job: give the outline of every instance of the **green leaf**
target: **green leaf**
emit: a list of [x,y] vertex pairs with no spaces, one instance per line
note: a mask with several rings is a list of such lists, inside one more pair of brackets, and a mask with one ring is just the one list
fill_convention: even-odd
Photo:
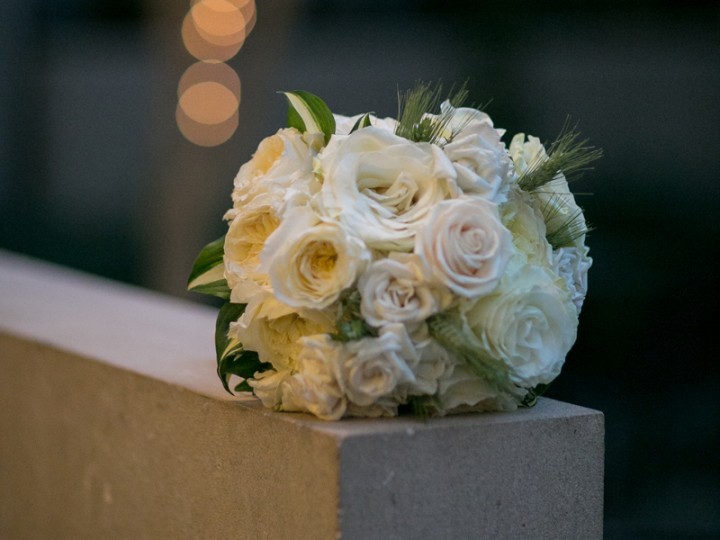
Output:
[[429,398],[425,396],[409,396],[407,403],[407,407],[413,416],[426,420],[432,416],[432,397]]
[[294,127],[303,132],[324,134],[325,142],[327,144],[334,133],[336,128],[335,120],[331,111],[322,99],[308,92],[302,91],[293,91],[289,92],[283,92],[287,98],[289,103],[288,122],[289,127]]
[[[221,279],[204,283],[199,283],[188,289],[194,292],[218,297],[224,300],[229,300],[231,292],[224,277]],[[204,275],[205,277],[214,272],[211,271]],[[222,271],[222,267],[215,267],[218,268]],[[222,276],[222,272],[220,272],[220,276]]]
[[253,392],[253,389],[249,384],[247,380],[243,380],[243,381],[236,385],[234,389],[234,392]]
[[350,133],[353,133],[358,130],[366,127],[370,127],[372,125],[370,119],[370,113],[366,113],[356,121],[351,130]]
[[195,292],[217,296],[226,300],[229,299],[230,291],[225,280],[224,275],[223,257],[224,253],[224,242],[225,238],[224,236],[206,245],[200,252],[195,261],[188,280],[187,289]]
[[290,104],[288,111],[288,127],[296,129],[302,133],[306,132],[306,127],[304,122],[299,114],[294,107]]
[[244,380],[235,386],[235,391],[252,391],[252,387],[248,384],[248,379],[252,378],[256,372],[260,372],[272,369],[272,364],[261,362],[257,353],[253,351],[246,351],[241,349],[228,355],[223,358],[218,368],[218,374],[219,374],[225,390],[232,394],[229,388],[229,381],[232,375],[236,375]]
[[239,345],[239,341],[231,339],[227,335],[230,323],[237,321],[244,312],[246,304],[239,304],[227,302],[220,309],[216,320],[215,341],[216,354],[219,362],[222,358]]
[[217,363],[217,373],[221,380],[226,391],[230,392],[228,385],[229,378],[232,373],[232,357],[237,353],[242,351],[242,345],[238,340],[228,337],[228,331],[230,323],[237,321],[245,310],[246,304],[236,304],[228,302],[221,307],[216,320],[215,339],[215,344]]
[[[263,371],[273,368],[271,364],[261,362],[257,353],[253,351],[247,351],[242,348],[242,344],[236,339],[228,337],[228,330],[231,323],[237,321],[244,311],[247,304],[236,304],[228,302],[221,307],[217,317],[215,335],[215,344],[217,360],[217,373],[226,391],[230,394],[234,393],[229,389],[229,380],[233,374],[244,379],[249,379],[258,371]],[[251,389],[245,380],[235,387],[235,391],[250,391]]]
[[528,408],[534,407],[537,403],[537,399],[544,394],[550,384],[540,384],[533,388],[529,389],[526,395],[520,404],[521,407]]
[[337,332],[331,335],[332,340],[343,342],[348,342],[371,336],[376,336],[377,334],[365,321],[362,317],[360,310],[361,297],[358,289],[348,289],[341,294],[340,301],[340,312],[336,321]]

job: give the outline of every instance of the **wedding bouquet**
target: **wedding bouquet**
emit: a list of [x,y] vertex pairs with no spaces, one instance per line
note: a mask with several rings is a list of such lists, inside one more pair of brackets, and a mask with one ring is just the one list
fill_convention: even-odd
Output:
[[235,179],[226,235],[202,249],[189,279],[188,289],[222,297],[215,335],[219,377],[227,391],[250,392],[274,410],[310,412],[320,418],[394,416],[403,411],[425,416],[470,411],[507,410],[530,405],[559,372],[574,342],[591,262],[584,240],[589,227],[568,186],[568,176],[582,171],[601,154],[567,129],[546,149],[536,137],[516,134],[507,148],[488,114],[462,105],[467,93],[464,88],[441,100],[440,88],[421,85],[400,96],[398,120],[365,114],[349,117],[334,115],[320,98],[304,91],[288,92],[290,126],[263,140],[250,160],[241,167]]

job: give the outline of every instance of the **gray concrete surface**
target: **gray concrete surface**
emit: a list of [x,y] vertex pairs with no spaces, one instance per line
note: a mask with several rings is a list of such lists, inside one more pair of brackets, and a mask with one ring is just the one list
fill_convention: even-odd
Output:
[[354,420],[330,423],[299,414],[272,413],[251,400],[228,400],[216,387],[212,343],[213,310],[0,253],[0,538],[259,538],[284,539],[465,538],[602,539],[603,473],[603,414],[545,398],[531,410],[436,419]]

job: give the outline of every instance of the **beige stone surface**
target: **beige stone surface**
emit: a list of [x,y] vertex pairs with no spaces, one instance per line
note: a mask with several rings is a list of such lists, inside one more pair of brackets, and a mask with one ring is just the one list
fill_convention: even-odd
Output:
[[229,400],[216,379],[212,345],[213,310],[0,253],[0,538],[286,538],[290,539],[433,538],[602,538],[603,454],[603,416],[598,412],[543,398],[534,409],[508,413],[461,416],[427,421],[407,419],[324,422],[304,415],[276,413],[262,409],[255,401]]

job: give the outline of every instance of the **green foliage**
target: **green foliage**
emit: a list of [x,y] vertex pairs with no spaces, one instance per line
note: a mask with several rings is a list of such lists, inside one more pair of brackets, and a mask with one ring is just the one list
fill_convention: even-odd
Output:
[[[438,111],[441,102],[442,86],[439,82],[434,85],[418,82],[415,87],[402,94],[398,93],[398,122],[395,134],[415,142],[429,142],[437,145],[451,140],[455,133],[445,136],[455,113],[451,108],[443,112]],[[465,82],[458,91],[451,90],[447,98],[453,107],[460,107],[467,98],[468,93]],[[431,118],[425,115],[434,113],[439,112],[438,116]],[[466,126],[462,126],[459,132]]]
[[[569,128],[567,121],[558,136],[547,151],[547,157],[539,154],[517,181],[520,188],[529,193],[543,193],[541,188],[562,175],[569,182],[578,178],[585,171],[591,169],[590,164],[602,157],[602,150],[588,145],[587,139],[579,140],[580,135],[575,127]],[[564,214],[570,206],[569,201],[563,200],[564,196],[575,201],[572,194],[557,193],[550,195],[546,203],[540,209],[547,227],[546,238],[554,249],[572,246],[577,239],[588,233],[591,229],[586,224],[582,210],[576,209],[570,213]]]
[[366,113],[356,121],[351,130],[350,133],[352,133],[358,130],[372,125],[370,119],[370,113]]
[[556,195],[540,209],[545,222],[548,226],[546,237],[553,249],[558,249],[562,247],[569,247],[573,246],[575,241],[593,229],[585,223],[583,211],[579,209],[564,217],[561,217],[562,199],[561,195]]
[[557,138],[550,146],[547,152],[547,159],[543,156],[539,156],[518,179],[518,184],[524,191],[531,192],[538,189],[552,180],[562,173],[568,181],[578,178],[581,173],[590,169],[589,164],[602,157],[602,150],[588,145],[588,139],[579,140],[580,133],[574,128],[569,128],[566,123]]
[[344,292],[340,299],[341,307],[340,313],[336,321],[337,332],[331,335],[332,339],[342,342],[354,341],[364,337],[377,336],[376,332],[366,323],[361,314],[360,309],[361,298],[358,289],[352,289]]
[[540,384],[534,388],[528,389],[527,393],[520,404],[521,407],[528,408],[534,407],[537,403],[537,399],[544,394],[550,384]]
[[223,274],[223,261],[225,236],[222,237],[206,245],[200,252],[195,261],[189,277],[187,286],[188,290],[199,293],[211,295],[219,297],[225,300],[229,300],[230,292]]
[[402,405],[398,412],[401,414],[406,414],[425,420],[431,417],[436,408],[433,405],[433,396],[409,396],[406,404]]
[[329,108],[322,99],[308,92],[302,91],[292,91],[284,93],[289,102],[288,121],[288,127],[294,127],[302,132],[317,133],[323,133],[326,145],[335,132],[336,126],[334,116]]
[[428,318],[427,323],[430,334],[441,346],[467,363],[474,373],[485,380],[499,390],[507,393],[516,394],[518,388],[510,381],[507,368],[502,361],[492,357],[473,343],[463,330],[460,323],[455,316],[449,313],[441,313]]
[[[217,360],[217,373],[226,391],[233,394],[229,387],[229,381],[232,375],[236,375],[245,379],[251,378],[256,371],[264,371],[273,367],[269,364],[261,362],[256,352],[252,351],[245,351],[239,341],[228,337],[228,331],[230,323],[235,322],[245,310],[246,304],[236,304],[228,302],[221,307],[216,321],[215,338],[215,344]],[[235,391],[247,391],[251,390],[246,380],[235,387]]]
[[288,110],[288,117],[287,124],[289,128],[294,128],[303,133],[306,131],[305,123],[300,115],[295,108],[291,105],[289,105]]
[[213,281],[206,284],[200,284],[193,287],[190,290],[197,293],[215,296],[224,300],[228,300],[230,296],[230,290],[225,279],[224,278],[219,280]]

